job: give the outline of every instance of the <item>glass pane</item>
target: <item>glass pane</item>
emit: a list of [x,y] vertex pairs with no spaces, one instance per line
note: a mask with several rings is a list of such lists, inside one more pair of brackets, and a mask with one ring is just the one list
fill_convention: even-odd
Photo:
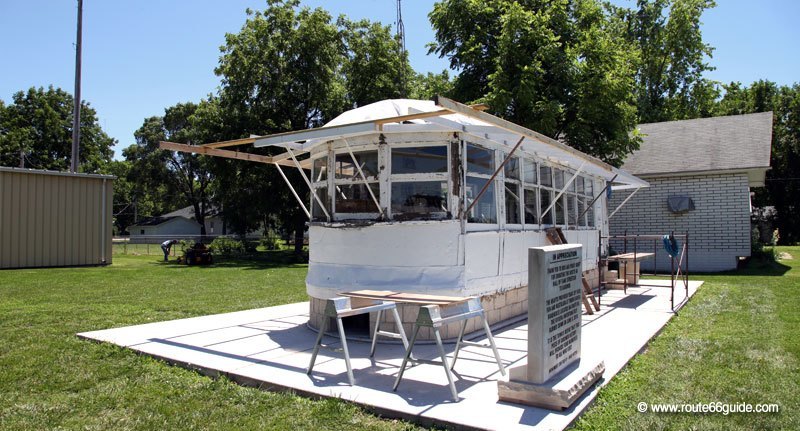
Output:
[[[547,190],[540,190],[539,194],[540,196],[540,210],[543,212],[548,209],[553,198],[552,193],[554,192]],[[541,224],[553,224],[553,219],[552,217],[553,211],[551,208],[547,213],[543,213],[541,219]]]
[[[468,217],[468,222],[479,223],[497,223],[494,189],[494,184],[491,183],[479,200],[472,208]],[[467,207],[471,206],[474,199],[482,189],[488,180],[483,178],[466,177],[466,187]]]
[[538,217],[536,204],[537,196],[537,189],[531,188],[525,188],[524,193],[524,201],[525,223],[528,224],[538,224]]
[[448,171],[447,150],[447,146],[434,146],[428,147],[394,148],[391,150],[392,160],[392,174],[398,174],[429,173],[445,173]]
[[585,195],[590,196],[594,197],[593,191],[593,187],[594,181],[590,178],[586,178],[585,183],[584,181],[585,187]]
[[554,206],[555,214],[555,220],[556,220],[555,224],[560,225],[566,224],[565,223],[566,196],[562,195],[556,202]]
[[594,212],[593,206],[590,206],[586,214],[587,219],[587,223],[589,227],[594,227],[595,225]]
[[564,173],[561,169],[555,168],[553,170],[554,182],[554,186],[559,192],[564,186]]
[[[586,226],[586,216],[585,212],[586,206],[587,201],[586,198],[578,196],[578,215],[580,216],[578,220],[578,225],[584,227]],[[581,217],[580,214],[584,214]]]
[[[518,157],[512,157],[504,166],[504,171],[506,179],[513,179],[520,180],[520,162]],[[506,157],[505,153],[503,157]]]
[[431,181],[424,181],[422,182],[393,182],[391,186],[392,213],[394,218],[404,219],[415,218],[424,218],[436,214],[440,215],[447,212],[447,182]]
[[[312,218],[316,220],[321,219],[327,220],[325,214],[322,210],[316,199],[311,195],[312,203]],[[317,195],[323,203],[328,211],[330,211],[330,200],[327,187],[319,187],[315,189]]]
[[552,185],[552,179],[551,168],[547,166],[540,166],[540,184],[544,186],[551,187]]
[[323,157],[314,160],[313,163],[312,182],[316,182],[325,181],[327,178],[327,157]]
[[532,160],[524,159],[523,164],[523,178],[526,183],[535,184],[537,181],[537,173],[536,164]]
[[506,223],[511,224],[521,224],[520,209],[520,201],[521,201],[519,193],[520,189],[519,185],[512,183],[505,182],[505,201]]
[[494,152],[468,143],[467,148],[467,172],[489,175],[493,174],[495,169],[494,164]]
[[577,196],[570,194],[567,198],[568,204],[569,224],[574,225],[581,225],[578,222],[578,216],[579,212],[578,211]]
[[[365,185],[363,184],[341,185],[336,185],[336,205],[335,209],[337,214],[346,213],[376,213],[380,211],[376,206]],[[377,198],[379,195],[379,187],[378,183],[370,183],[370,187]]]
[[[359,179],[361,178],[355,165],[349,153],[335,155],[335,179]],[[378,158],[377,151],[368,151],[364,152],[354,153],[355,158],[360,167],[367,178],[377,178],[378,174]]]
[[577,192],[580,194],[584,194],[584,189],[585,191],[584,184],[584,180],[585,180],[583,176],[578,176],[575,180]]
[[[575,173],[576,172],[565,171],[564,174],[564,179],[565,183],[571,179]],[[574,192],[576,191],[576,184],[577,178],[571,182],[567,188],[567,191]]]

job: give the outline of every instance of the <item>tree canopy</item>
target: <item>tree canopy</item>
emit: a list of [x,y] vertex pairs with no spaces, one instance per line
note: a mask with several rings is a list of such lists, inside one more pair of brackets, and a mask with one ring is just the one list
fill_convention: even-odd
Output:
[[619,19],[614,21],[596,0],[554,1],[533,0],[525,1],[501,0],[472,1],[444,0],[435,5],[430,17],[436,40],[429,50],[450,60],[451,67],[461,71],[454,81],[453,96],[465,102],[487,102],[494,114],[565,142],[578,149],[619,165],[626,155],[638,147],[638,138],[630,133],[636,124],[636,104],[633,96],[636,55],[619,35],[623,32]]
[[715,69],[708,64],[714,49],[703,41],[700,27],[702,12],[715,6],[714,0],[637,0],[636,9],[617,7],[612,8],[616,17],[624,21],[626,41],[638,50],[635,92],[640,123],[656,122],[713,116],[714,105],[719,96],[719,90],[713,81],[704,76],[705,72]]
[[[46,90],[41,87],[15,93],[10,104],[4,106],[0,105],[0,166],[14,166],[61,171],[69,169],[71,157],[73,108],[74,100],[72,95],[61,89],[50,86]],[[111,160],[115,141],[106,134],[99,125],[97,115],[94,109],[83,101],[81,107],[80,172],[95,173]]]
[[[170,199],[173,204],[191,205],[194,209],[195,219],[201,226],[201,234],[206,235],[204,222],[211,209],[209,192],[212,179],[211,165],[212,161],[205,157],[192,154],[160,150],[159,141],[195,142],[197,137],[206,135],[203,129],[196,126],[199,122],[198,113],[203,110],[195,103],[180,103],[165,109],[164,116],[156,116],[145,119],[143,124],[134,134],[138,144],[128,147],[124,152],[125,157],[131,164],[129,175],[138,179],[137,183],[145,196],[160,192],[165,187],[168,194],[181,199]],[[201,105],[211,103],[204,100]]]

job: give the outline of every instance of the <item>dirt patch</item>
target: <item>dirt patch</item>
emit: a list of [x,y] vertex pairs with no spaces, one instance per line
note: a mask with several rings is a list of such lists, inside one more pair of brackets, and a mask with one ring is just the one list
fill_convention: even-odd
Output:
[[778,259],[781,260],[792,260],[793,258],[794,257],[790,254],[786,252],[780,252],[778,256]]

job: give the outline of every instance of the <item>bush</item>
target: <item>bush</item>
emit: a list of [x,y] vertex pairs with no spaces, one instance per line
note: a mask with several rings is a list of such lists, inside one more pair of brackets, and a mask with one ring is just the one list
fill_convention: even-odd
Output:
[[213,240],[209,246],[211,253],[218,256],[228,257],[233,256],[238,256],[244,254],[246,250],[244,244],[240,241],[235,239],[224,237],[218,237]]
[[195,245],[195,241],[193,240],[184,240],[179,240],[178,244],[180,248],[181,255],[185,257],[188,250],[192,249]]
[[260,246],[267,250],[281,250],[281,240],[276,236],[263,236],[259,241]]
[[774,230],[771,237],[771,241],[767,243],[762,242],[760,232],[758,227],[753,227],[751,234],[751,256],[756,257],[765,258],[771,260],[778,260],[778,253],[776,246],[780,238],[780,235],[778,229]]
[[273,229],[269,228],[259,240],[259,245],[265,250],[282,250],[282,242],[278,233]]

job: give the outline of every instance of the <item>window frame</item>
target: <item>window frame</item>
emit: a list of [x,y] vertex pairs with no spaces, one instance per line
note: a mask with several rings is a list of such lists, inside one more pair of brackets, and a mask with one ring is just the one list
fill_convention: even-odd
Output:
[[[471,140],[465,139],[461,141],[462,159],[462,165],[463,173],[462,178],[463,184],[461,197],[465,211],[470,205],[467,196],[467,178],[470,177],[483,179],[488,181],[492,176],[492,174],[477,173],[468,171],[468,163],[467,150],[469,145],[474,146],[492,153],[493,166],[492,173],[499,166],[497,150],[485,144],[481,144]],[[465,221],[471,230],[490,230],[499,229],[502,221],[500,207],[504,203],[499,196],[497,183],[501,180],[499,174],[492,182],[494,202],[494,213],[495,221],[492,223],[485,223],[469,221],[469,214],[464,214]],[[486,196],[481,196],[482,200]]]
[[[452,159],[450,141],[418,142],[410,142],[393,143],[386,146],[385,163],[386,180],[382,181],[386,186],[385,196],[387,196],[386,207],[387,214],[389,219],[401,221],[424,220],[440,220],[452,218],[453,211],[452,208],[453,203],[451,198],[452,184]],[[403,218],[397,219],[392,208],[392,185],[395,183],[406,183],[409,182],[446,182],[446,188],[445,199],[447,207],[447,211],[430,213],[430,217],[422,218]],[[420,148],[423,147],[445,147],[447,168],[446,172],[407,173],[399,174],[394,174],[392,170],[392,150],[404,148]]]
[[[346,148],[338,148],[340,149],[331,150],[328,165],[328,177],[330,185],[328,192],[331,217],[333,221],[354,220],[361,220],[376,219],[381,213],[380,208],[376,208],[373,212],[352,212],[342,213],[337,211],[336,206],[338,193],[337,186],[365,185],[360,173],[351,178],[336,178],[336,157],[342,155],[351,160],[350,151]],[[375,195],[380,205],[381,187],[381,183],[380,179],[381,175],[381,148],[379,147],[374,149],[370,148],[360,148],[352,150],[352,154],[356,156],[360,153],[376,152],[376,156],[378,173],[374,176],[367,176],[365,171],[366,182],[368,187],[373,185],[377,185],[377,192]],[[368,201],[374,204],[370,195]]]

